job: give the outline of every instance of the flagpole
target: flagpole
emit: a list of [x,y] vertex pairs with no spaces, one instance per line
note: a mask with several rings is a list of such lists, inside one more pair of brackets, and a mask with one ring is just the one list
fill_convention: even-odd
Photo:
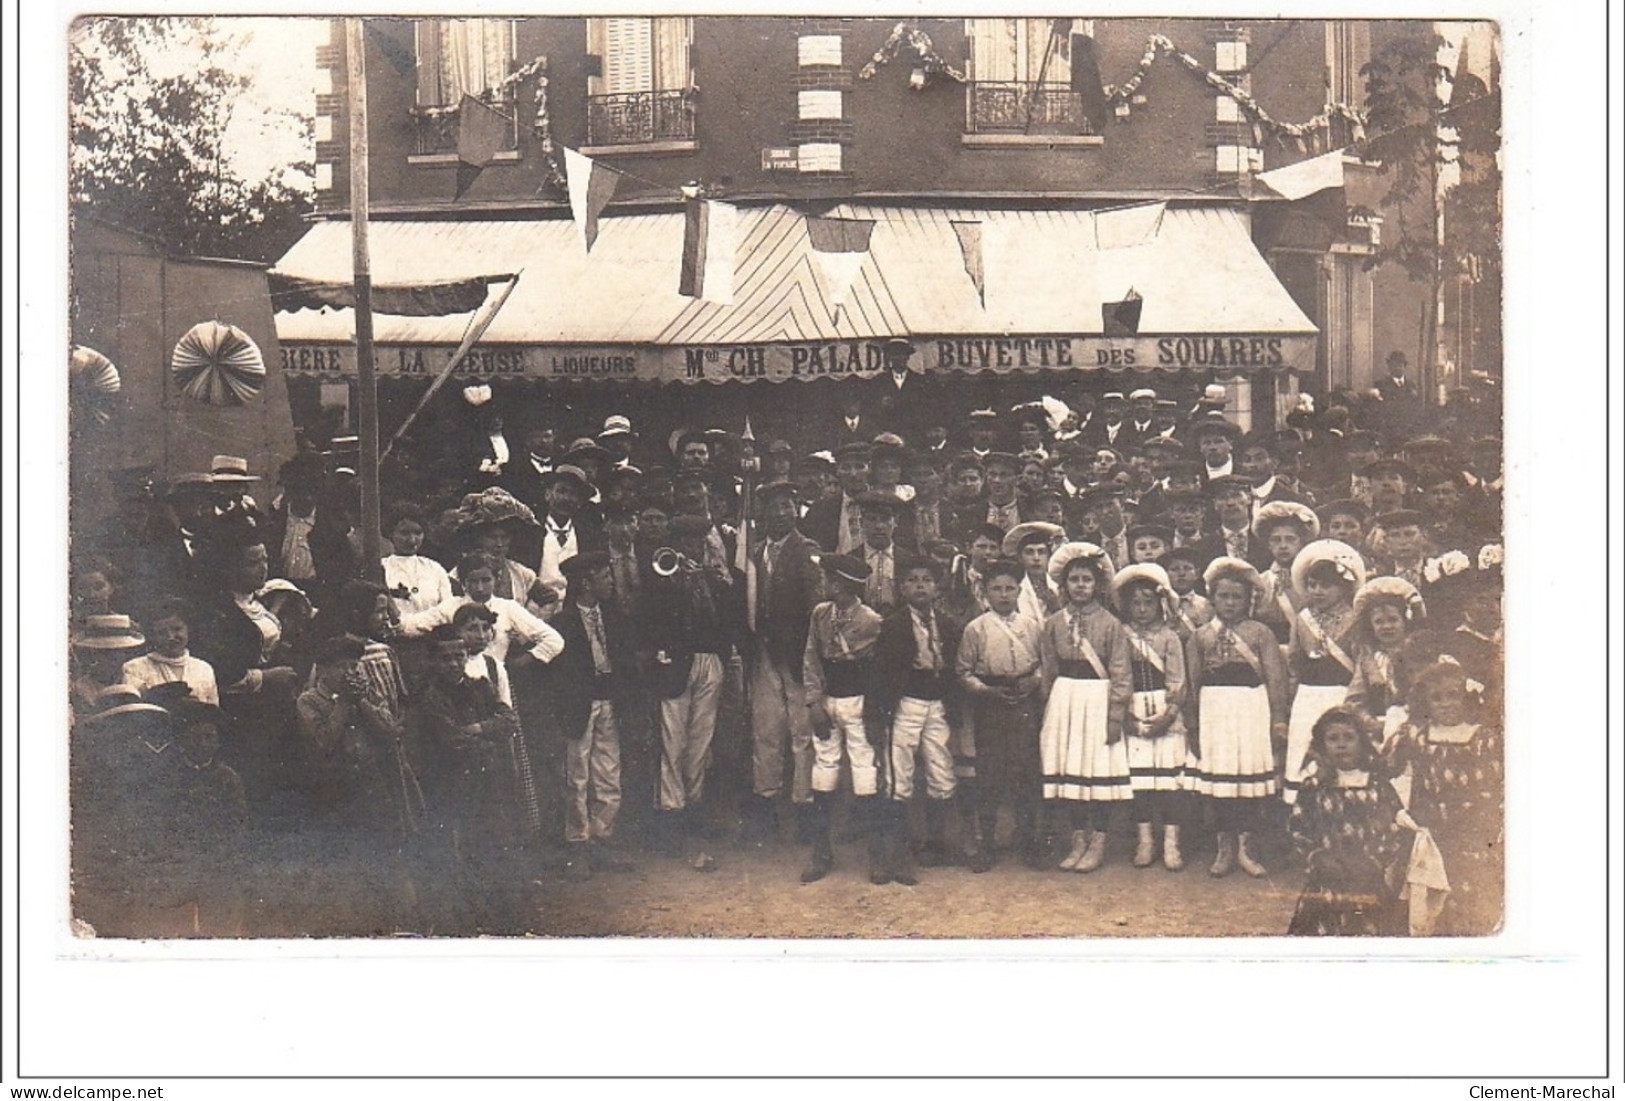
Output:
[[349,175],[355,306],[355,336],[358,377],[361,532],[364,577],[374,578],[382,569],[379,487],[379,444],[368,226],[369,184],[367,106],[363,20],[353,17],[345,19],[350,153]]

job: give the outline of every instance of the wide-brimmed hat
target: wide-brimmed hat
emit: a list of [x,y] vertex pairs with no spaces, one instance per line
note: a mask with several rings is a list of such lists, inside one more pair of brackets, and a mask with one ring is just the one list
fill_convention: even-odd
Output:
[[917,351],[912,342],[904,338],[895,337],[885,341],[881,349],[887,358],[900,355],[911,358]]
[[1222,406],[1228,403],[1228,390],[1223,384],[1211,383],[1206,385],[1199,400],[1200,404],[1213,404]]
[[1122,595],[1128,586],[1137,582],[1148,582],[1153,586],[1167,606],[1177,599],[1166,571],[1163,567],[1155,563],[1134,563],[1116,573],[1111,582],[1111,593],[1114,605],[1122,612],[1123,599]]
[[588,437],[582,437],[574,440],[570,443],[563,454],[563,458],[579,461],[594,460],[605,462],[613,461],[614,457],[593,439]]
[[146,644],[147,640],[136,627],[130,616],[123,614],[102,614],[87,616],[79,630],[74,633],[71,644],[77,648],[115,650],[136,648]]
[[1121,488],[1111,481],[1106,481],[1083,490],[1075,497],[1076,507],[1083,511],[1087,511],[1110,500],[1120,501],[1123,495]]
[[872,440],[870,460],[872,463],[884,458],[890,458],[899,463],[906,461],[908,450],[903,437],[891,432],[882,432]]
[[215,455],[211,460],[210,476],[213,483],[244,483],[261,481],[261,477],[248,474],[248,462],[246,458],[229,455]]
[[1017,557],[1023,545],[1028,544],[1040,539],[1047,544],[1057,537],[1066,534],[1061,526],[1049,522],[1033,521],[1016,524],[1006,533],[1001,543],[1001,553],[1008,558]]
[[1395,576],[1382,576],[1370,580],[1358,588],[1353,598],[1353,615],[1356,622],[1364,622],[1372,605],[1381,602],[1391,602],[1400,605],[1408,621],[1416,622],[1426,617],[1426,605],[1417,588],[1405,579]]
[[123,715],[144,714],[167,718],[170,713],[157,704],[143,700],[139,690],[130,685],[120,683],[103,688],[95,694],[95,710],[81,721],[86,724],[94,724]]
[[1226,555],[1214,558],[1203,571],[1204,588],[1211,594],[1216,581],[1228,577],[1239,579],[1249,586],[1256,592],[1262,591],[1263,583],[1258,571],[1252,564],[1243,559]]
[[560,464],[542,478],[544,491],[561,482],[568,482],[576,486],[586,498],[591,498],[597,491],[582,468],[569,464]]
[[1057,584],[1061,584],[1071,563],[1081,559],[1096,561],[1104,571],[1106,584],[1109,587],[1115,575],[1115,568],[1109,555],[1105,550],[1096,544],[1084,541],[1074,541],[1063,544],[1051,555],[1047,568],[1047,573],[1050,579]]
[[1358,591],[1367,581],[1364,559],[1355,548],[1341,541],[1332,539],[1321,539],[1309,543],[1302,548],[1294,559],[1291,566],[1291,578],[1294,589],[1300,594],[1305,592],[1308,572],[1322,562],[1331,562],[1341,577],[1352,586],[1352,591]]
[[1320,520],[1311,508],[1299,502],[1287,501],[1271,501],[1261,507],[1253,519],[1251,529],[1254,536],[1265,538],[1271,529],[1282,524],[1296,524],[1303,530],[1305,540],[1313,540],[1320,534]]
[[855,584],[865,584],[871,573],[871,567],[863,560],[855,556],[843,554],[821,554],[814,557],[814,561],[822,570]]
[[[529,527],[539,526],[533,510],[501,487],[490,487],[479,492],[465,495],[457,508],[457,529],[464,531],[484,526],[500,524],[512,524]],[[550,484],[557,471],[547,476]]]

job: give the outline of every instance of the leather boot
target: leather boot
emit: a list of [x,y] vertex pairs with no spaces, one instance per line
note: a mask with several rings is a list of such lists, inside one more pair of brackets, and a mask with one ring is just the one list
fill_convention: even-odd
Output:
[[982,807],[977,816],[979,837],[976,848],[969,855],[969,868],[974,873],[980,874],[991,870],[996,863],[996,852],[994,842],[996,830],[996,812]]
[[761,846],[772,840],[776,832],[776,817],[773,797],[754,795],[750,800],[744,815],[741,831],[741,841],[749,845]]
[[908,838],[908,807],[906,803],[892,801],[888,803],[889,823],[888,868],[892,882],[904,886],[911,887],[918,884]]
[[1177,872],[1183,870],[1185,864],[1180,848],[1180,826],[1173,824],[1164,825],[1163,862],[1165,869],[1171,872]]
[[927,798],[925,809],[927,837],[919,852],[919,866],[928,868],[947,865],[952,861],[946,839],[946,826],[951,813],[952,800],[939,800]]
[[1267,870],[1249,851],[1250,832],[1241,832],[1238,836],[1236,862],[1244,872],[1255,878],[1261,878],[1267,874]]
[[817,820],[817,813],[812,803],[793,803],[795,822],[795,839],[798,844],[816,844],[818,827]]
[[1131,862],[1135,868],[1147,868],[1154,862],[1155,852],[1155,842],[1153,824],[1148,821],[1137,823],[1137,845]]
[[1090,831],[1087,847],[1085,853],[1076,866],[1075,871],[1082,873],[1090,873],[1101,867],[1105,861],[1107,845],[1107,832],[1100,830]]
[[1231,833],[1221,831],[1216,836],[1216,854],[1215,859],[1209,870],[1210,875],[1217,878],[1227,876],[1234,869],[1236,861],[1235,838]]
[[855,798],[853,806],[854,816],[861,816],[862,825],[867,841],[869,881],[876,886],[885,885],[891,881],[888,853],[888,825],[884,818],[885,802],[878,796]]
[[1059,866],[1061,870],[1074,871],[1086,854],[1090,835],[1088,831],[1076,829],[1071,833],[1071,846],[1070,850]]
[[676,857],[682,854],[682,845],[681,810],[662,810],[657,812],[654,820],[651,824],[651,839],[655,852],[661,857]]
[[833,857],[830,833],[830,809],[827,795],[815,794],[812,803],[799,809],[807,823],[806,828],[811,835],[812,851],[808,865],[801,874],[800,881],[804,884],[813,883],[825,877],[833,867]]

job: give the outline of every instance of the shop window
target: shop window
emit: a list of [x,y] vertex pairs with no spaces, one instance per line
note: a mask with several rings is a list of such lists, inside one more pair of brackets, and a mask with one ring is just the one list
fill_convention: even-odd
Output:
[[1086,21],[1070,19],[1016,18],[980,18],[966,20],[971,55],[967,105],[967,133],[975,135],[1037,135],[1052,139],[1091,136],[1099,129],[1086,115],[1084,97],[1073,85],[1075,43],[1081,43]]
[[465,94],[483,99],[514,119],[504,151],[517,150],[517,112],[513,87],[500,85],[514,67],[514,21],[498,19],[450,19],[446,20],[418,20],[415,26],[416,74],[416,139],[414,153],[419,156],[455,155],[457,144],[457,110]]
[[692,19],[688,17],[639,17],[631,18],[591,18],[587,22],[589,64],[596,64],[596,71],[589,77],[588,120],[588,147],[596,147],[691,147],[695,137],[695,95],[691,61]]

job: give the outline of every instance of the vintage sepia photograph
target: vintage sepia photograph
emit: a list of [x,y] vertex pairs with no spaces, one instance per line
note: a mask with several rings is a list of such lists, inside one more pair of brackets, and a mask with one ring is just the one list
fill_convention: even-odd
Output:
[[1508,918],[1508,751],[1503,624],[1503,28],[1491,19],[543,14],[517,17],[80,16],[58,47],[68,54],[68,677],[34,687],[69,696],[70,916],[81,941],[414,938],[1026,939],[1135,938],[1495,938]]

